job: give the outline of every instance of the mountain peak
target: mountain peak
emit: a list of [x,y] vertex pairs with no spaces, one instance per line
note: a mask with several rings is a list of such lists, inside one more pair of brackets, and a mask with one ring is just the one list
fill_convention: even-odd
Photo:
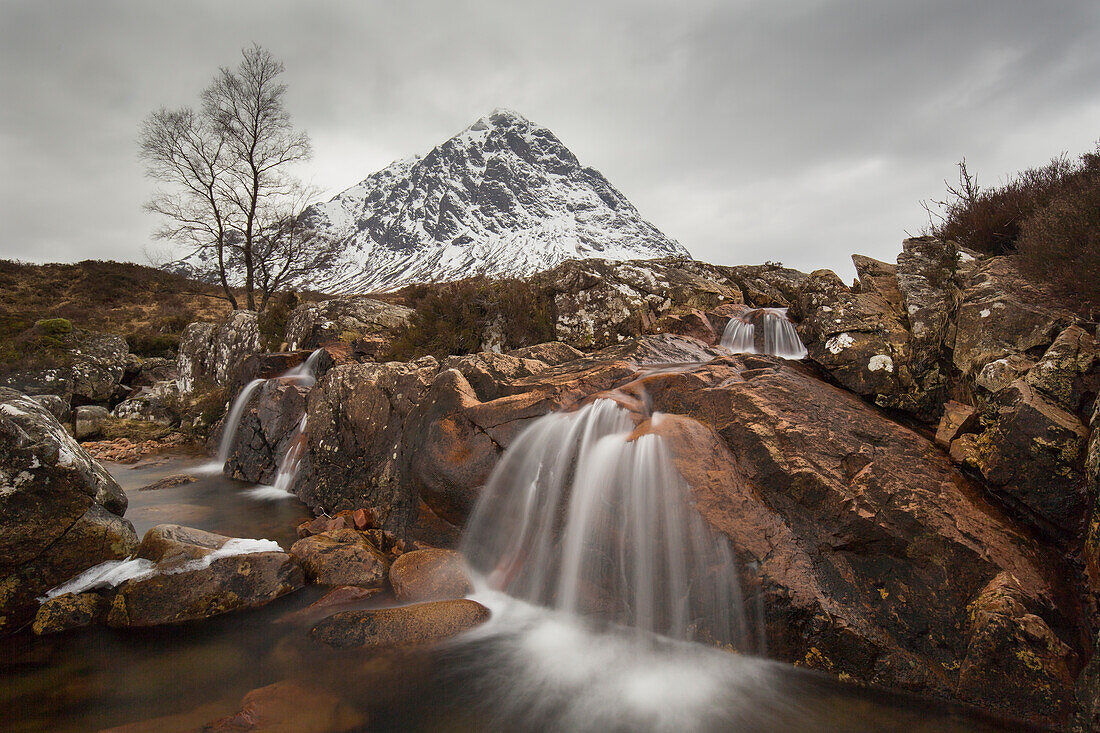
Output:
[[313,206],[304,215],[315,229],[344,243],[344,254],[331,272],[321,273],[313,285],[335,292],[395,289],[409,283],[448,280],[476,275],[525,276],[554,266],[567,259],[598,257],[617,260],[689,255],[684,248],[641,218],[634,206],[596,170],[582,166],[576,156],[550,131],[511,109],[497,108],[424,155],[395,162],[326,203]]

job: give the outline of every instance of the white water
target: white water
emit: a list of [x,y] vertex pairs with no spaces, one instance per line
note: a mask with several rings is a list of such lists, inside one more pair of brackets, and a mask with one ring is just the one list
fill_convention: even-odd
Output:
[[482,576],[486,585],[522,600],[677,639],[705,638],[748,651],[756,647],[744,613],[737,568],[728,544],[709,533],[691,502],[690,493],[661,438],[650,432],[634,438],[631,414],[611,400],[601,399],[575,412],[550,414],[536,421],[512,443],[494,470],[467,525],[462,548],[472,568]]
[[747,311],[740,316],[730,320],[725,329],[720,342],[721,346],[734,353],[757,353],[756,343],[757,327],[761,329],[763,337],[762,353],[794,360],[805,358],[808,352],[802,343],[794,326],[788,317],[786,308],[762,308]]
[[244,413],[254,394],[268,380],[260,379],[254,379],[243,388],[233,403],[225,421],[217,455],[217,462],[223,466],[229,458],[236,443],[237,431]]
[[301,460],[306,448],[306,438],[305,433],[308,415],[303,415],[289,442],[287,450],[279,466],[270,496],[265,495],[261,498],[271,498],[278,495],[287,496],[292,495],[292,489],[300,467]]

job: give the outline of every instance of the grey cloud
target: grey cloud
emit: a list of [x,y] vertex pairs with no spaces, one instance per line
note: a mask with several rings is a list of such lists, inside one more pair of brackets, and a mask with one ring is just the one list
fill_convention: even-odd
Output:
[[1081,151],[1100,135],[1094,124],[1100,98],[1100,59],[1092,50],[1100,29],[1100,7],[1096,3],[997,1],[876,2],[793,0],[781,3],[753,2],[434,2],[41,3],[0,0],[0,157],[3,161],[0,255],[40,261],[110,258],[140,260],[156,223],[140,210],[151,189],[136,158],[134,140],[139,122],[154,107],[190,104],[218,66],[235,64],[239,48],[255,40],[286,61],[291,112],[314,138],[316,158],[300,171],[332,195],[397,157],[425,151],[496,106],[510,106],[554,130],[585,162],[603,171],[653,222],[701,258],[727,263],[778,260],[805,269],[829,266],[848,278],[852,251],[892,260],[906,231],[915,232],[924,224],[919,199],[937,196],[957,159],[965,154],[987,181],[1065,150]]

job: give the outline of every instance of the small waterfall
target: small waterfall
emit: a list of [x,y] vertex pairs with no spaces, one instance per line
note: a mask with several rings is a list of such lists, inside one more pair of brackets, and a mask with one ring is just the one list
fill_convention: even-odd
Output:
[[[260,499],[289,495],[305,448],[305,437],[304,432],[307,420],[304,414],[289,442],[287,450],[281,459],[274,486],[262,487]],[[241,391],[233,403],[225,421],[217,458],[217,465],[222,468],[229,459],[236,444],[237,433],[245,411],[257,390],[269,380],[256,379],[249,382]],[[300,386],[310,387],[316,383],[316,369],[323,349],[317,349],[303,362],[275,378],[295,380]]]
[[704,637],[748,651],[753,645],[744,613],[737,567],[727,542],[712,536],[691,504],[690,493],[661,438],[652,432],[636,436],[630,413],[611,400],[600,399],[572,413],[551,413],[532,424],[511,445],[491,474],[467,527],[462,548],[473,570],[481,574],[488,585],[518,599],[678,639]]
[[217,456],[217,463],[223,466],[229,458],[236,443],[237,432],[244,413],[254,394],[267,380],[263,379],[254,379],[243,388],[233,403],[227,415],[223,428]]
[[787,359],[798,360],[806,357],[808,352],[802,343],[793,324],[788,317],[786,308],[761,308],[749,310],[737,317],[731,319],[724,330],[720,345],[734,353],[762,353]]

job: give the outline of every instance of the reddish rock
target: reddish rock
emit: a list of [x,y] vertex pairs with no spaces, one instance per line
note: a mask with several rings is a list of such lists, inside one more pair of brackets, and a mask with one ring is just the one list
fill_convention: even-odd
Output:
[[944,406],[944,413],[938,426],[935,439],[937,444],[948,449],[954,440],[963,434],[975,432],[979,426],[977,411],[971,406],[949,400]]
[[424,549],[405,553],[398,557],[391,566],[389,578],[396,599],[400,602],[419,602],[463,598],[473,590],[462,556],[455,551],[439,549]]
[[366,588],[355,586],[338,586],[327,593],[321,598],[305,608],[286,614],[278,619],[279,623],[301,624],[308,623],[315,623],[319,620],[340,610],[367,602],[382,593],[382,589],[378,587],[372,588]]
[[366,716],[325,689],[290,680],[285,680],[250,692],[242,699],[240,712],[205,725],[202,729],[204,733],[245,733],[249,732],[282,733],[340,733],[344,731],[361,730],[367,721]]
[[325,585],[351,585],[370,588],[381,586],[384,581],[387,562],[381,552],[367,541],[363,534],[353,529],[338,529],[300,539],[290,548],[290,555],[299,561],[311,581]]
[[325,516],[321,516],[314,519],[299,524],[296,531],[299,538],[302,538],[331,531],[350,528],[343,516],[329,517]]
[[310,632],[311,638],[336,648],[364,647],[381,648],[438,642],[468,630],[488,620],[490,611],[472,600],[462,599],[430,602],[393,608],[340,612],[317,624]]
[[662,321],[662,332],[692,337],[710,345],[717,343],[721,334],[717,332],[709,318],[699,310],[692,310],[686,313],[667,317]]

